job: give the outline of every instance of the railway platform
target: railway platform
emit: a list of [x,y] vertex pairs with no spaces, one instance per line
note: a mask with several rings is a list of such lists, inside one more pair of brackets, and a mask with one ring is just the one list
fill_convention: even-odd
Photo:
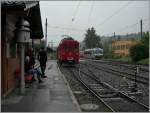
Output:
[[44,82],[39,84],[37,80],[33,83],[31,85],[28,89],[27,87],[24,95],[21,95],[17,92],[19,92],[19,89],[15,89],[13,93],[6,98],[1,100],[1,111],[4,112],[76,112],[80,111],[80,109],[71,91],[59,69],[55,60],[48,60],[47,65],[45,72],[47,78],[42,78],[43,81]]

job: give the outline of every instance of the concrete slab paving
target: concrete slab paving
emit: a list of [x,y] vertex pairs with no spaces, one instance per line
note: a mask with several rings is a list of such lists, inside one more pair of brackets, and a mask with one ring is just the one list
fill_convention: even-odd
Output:
[[66,84],[57,66],[57,64],[55,60],[49,60],[47,63],[47,67],[45,73],[47,76],[47,78],[44,78],[42,79],[44,82],[40,84],[37,81],[30,86],[30,88],[26,88],[26,90],[25,94],[20,96],[17,93],[15,97],[10,97],[6,99],[2,99],[1,107],[1,111],[8,112],[76,112],[80,111],[80,109],[75,101],[75,100],[73,96],[70,92],[71,92],[67,85]]

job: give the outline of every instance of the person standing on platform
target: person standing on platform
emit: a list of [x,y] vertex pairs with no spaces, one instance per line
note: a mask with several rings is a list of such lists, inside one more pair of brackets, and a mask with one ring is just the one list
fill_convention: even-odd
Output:
[[47,54],[45,50],[44,51],[44,47],[42,47],[38,55],[38,60],[39,60],[42,73],[42,76],[40,77],[45,78],[48,76],[45,76],[45,72],[47,59]]

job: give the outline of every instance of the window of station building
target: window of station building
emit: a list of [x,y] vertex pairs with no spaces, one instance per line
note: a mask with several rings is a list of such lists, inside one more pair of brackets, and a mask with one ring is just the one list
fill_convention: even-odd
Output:
[[122,45],[120,45],[120,50],[122,50]]
[[119,50],[119,46],[116,46],[116,50]]
[[122,56],[125,56],[125,53],[122,53]]
[[118,50],[120,50],[120,46],[118,44],[117,49]]
[[123,45],[123,51],[125,49],[125,45]]
[[127,44],[126,47],[126,49],[129,49],[129,44]]
[[121,51],[123,49],[123,45],[121,45]]
[[112,46],[112,49],[115,50],[115,46]]

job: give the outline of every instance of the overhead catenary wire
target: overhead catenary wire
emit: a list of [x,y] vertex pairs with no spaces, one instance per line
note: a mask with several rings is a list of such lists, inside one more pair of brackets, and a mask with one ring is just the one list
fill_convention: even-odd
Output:
[[94,6],[95,0],[93,0],[91,6],[90,11],[88,16],[87,27],[89,26],[90,22],[90,20]]
[[128,6],[132,1],[127,2],[125,5],[122,5],[124,6],[120,8],[111,15],[107,17],[104,21],[97,25],[96,26],[98,27],[102,25],[112,18],[112,17],[116,15]]
[[[137,22],[129,25],[128,25],[122,28],[118,31],[116,32],[120,32],[126,29],[130,29],[136,27],[138,25],[140,25],[140,21]],[[150,22],[146,20],[148,20],[150,19],[148,18],[144,19],[142,19],[143,23],[143,25],[146,25],[146,23],[148,22]],[[112,34],[114,33],[109,33],[107,34],[105,35],[107,36]],[[146,21],[147,21],[147,22],[144,22]],[[143,26],[143,27],[144,27],[145,26]],[[143,20],[144,20],[144,21],[143,21]]]
[[72,23],[75,19],[77,14],[81,1],[81,0],[78,2],[80,3],[78,3],[73,16],[72,19]]
[[[121,31],[128,28],[132,28],[138,25],[139,23],[140,25],[139,21],[135,23],[124,27],[118,31]],[[145,23],[142,24],[144,24],[146,23],[144,22],[149,20],[149,18],[146,18],[141,20]]]
[[134,27],[138,25],[139,24],[141,23],[137,22],[136,23],[129,25],[123,28],[118,31],[119,32],[123,30],[128,28],[129,29]]
[[[138,22],[137,22],[131,25],[127,26],[126,26],[122,28],[118,31],[116,32],[121,32],[123,30],[129,28],[134,27],[138,24],[140,23]],[[107,36],[112,34],[114,33],[107,33]]]
[[[122,32],[123,30],[132,28],[141,23],[137,22],[133,24],[128,26],[124,27],[118,31],[116,32]],[[109,35],[110,35],[114,33],[109,33]],[[108,35],[108,34],[107,33],[107,35]]]
[[143,30],[148,31],[150,30],[149,23],[149,21],[145,21],[144,23],[143,21]]
[[[77,28],[68,28],[69,27],[51,26],[51,25],[48,25],[48,28],[53,28],[53,29],[70,30],[70,31],[85,31],[85,29],[77,29]],[[139,21],[133,24],[130,25],[128,25],[120,29],[119,31],[116,32],[121,32],[122,30],[124,30],[124,29],[129,29],[132,28],[138,25],[139,24]],[[145,20],[145,21],[143,21],[143,25],[146,25],[146,24],[148,22],[147,20],[148,20],[148,18],[142,20]],[[113,33],[110,33],[106,35],[112,35]],[[103,33],[101,33],[102,35]],[[146,23],[145,22],[146,21]],[[143,27],[144,27],[144,26]]]
[[[138,25],[140,25],[140,22],[139,21],[135,23],[130,25],[123,28],[118,31],[119,32],[125,29],[130,29]],[[146,22],[150,22],[146,20],[148,20],[148,18],[145,19],[142,19],[143,23],[143,25],[146,25]]]
[[[66,34],[70,34],[69,33],[70,30],[74,31],[76,30],[72,30],[75,28],[72,28],[73,24],[73,23],[76,19],[77,13],[78,12],[81,1],[82,0],[80,0],[77,5],[75,10],[73,14],[73,17],[71,18],[71,22],[69,26],[71,28],[67,29],[69,28],[65,28],[66,30]],[[69,20],[69,22],[70,22],[70,21]]]
[[48,28],[52,28],[57,29],[68,30],[77,31],[86,30],[84,29],[71,28],[66,27],[54,26],[48,25]]
[[143,21],[143,24],[148,25],[148,24],[150,21]]
[[150,21],[150,18],[143,18],[145,19],[141,19],[144,21]]

